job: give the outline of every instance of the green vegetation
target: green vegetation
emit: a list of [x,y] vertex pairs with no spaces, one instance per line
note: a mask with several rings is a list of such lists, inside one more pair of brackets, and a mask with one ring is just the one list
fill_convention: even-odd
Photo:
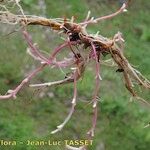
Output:
[[[86,137],[86,132],[90,127],[91,123],[92,111],[91,105],[87,105],[84,101],[87,100],[91,100],[92,92],[94,85],[94,74],[91,73],[91,67],[85,73],[84,78],[78,84],[78,104],[75,112],[72,118],[62,131],[54,135],[49,133],[57,127],[63,120],[69,111],[72,96],[73,86],[69,85],[47,88],[40,91],[30,88],[27,86],[20,92],[16,100],[0,100],[0,139],[11,140],[25,141],[29,139],[38,140],[44,140],[53,139],[57,140],[84,138]],[[143,104],[136,101],[129,103],[130,96],[128,92],[124,87],[120,73],[116,73],[114,68],[103,66],[101,69],[103,81],[101,82],[100,95],[102,102],[99,103],[99,116],[93,146],[88,148],[91,150],[100,150],[100,147],[104,145],[106,150],[148,150],[150,146],[150,128],[143,128],[150,120],[149,108]],[[149,14],[150,12],[148,0],[136,0],[136,3],[133,2],[128,12],[110,20],[101,22],[98,25],[90,26],[88,31],[95,34],[97,30],[103,35],[107,37],[112,37],[117,31],[121,31],[123,33],[126,43],[125,54],[132,64],[136,66],[146,77],[150,79],[150,72],[149,68],[150,62],[149,58],[150,56],[150,31],[149,24],[150,26]],[[9,26],[1,25],[0,30],[0,93],[3,94],[9,89],[15,87],[25,76],[31,70],[38,65],[37,62],[33,61],[26,53],[26,49],[27,45],[24,41],[20,33],[16,32],[7,36],[3,36],[4,34],[9,33]],[[46,0],[46,16],[55,18],[64,16],[68,17],[75,16],[79,20],[84,19],[88,11],[91,10],[93,16],[102,16],[110,13],[118,8],[118,3],[115,1],[110,3],[99,0],[82,0],[84,1],[76,0],[54,0],[56,1]],[[55,34],[50,31],[47,32],[49,38],[47,38],[41,33],[45,32],[45,28],[37,27],[30,27],[31,33],[33,36],[34,41],[38,43],[41,49],[48,52],[58,44],[62,42]],[[49,81],[63,77],[65,75],[53,69],[51,71],[48,67],[31,82],[36,83],[40,81]],[[50,149],[55,150],[65,149],[61,146],[47,147],[42,147],[20,145],[10,148],[10,146],[0,146],[0,150],[6,149],[23,150],[38,150],[42,149],[46,150]],[[35,14],[40,15],[41,11],[36,0],[27,0],[22,2],[23,9],[29,14]],[[147,91],[140,93],[146,99],[150,98],[150,93]],[[43,96],[41,95],[47,93]]]

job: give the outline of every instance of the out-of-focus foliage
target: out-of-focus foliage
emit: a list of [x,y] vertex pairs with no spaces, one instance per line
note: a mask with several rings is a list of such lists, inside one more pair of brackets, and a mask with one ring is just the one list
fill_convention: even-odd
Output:
[[[64,129],[63,131],[55,135],[50,135],[50,133],[57,125],[63,121],[69,109],[71,101],[73,86],[69,85],[54,87],[48,89],[36,90],[26,87],[22,91],[16,100],[4,101],[0,101],[0,139],[20,140],[25,141],[29,139],[40,140],[57,139],[61,140],[66,139],[72,139],[83,138],[86,136],[86,132],[89,128],[91,123],[92,107],[83,101],[87,100],[91,100],[91,94],[94,87],[94,73],[91,75],[91,68],[86,72],[83,79],[79,83],[78,97],[79,103],[76,108],[74,116]],[[135,101],[132,103],[129,102],[130,97],[122,82],[121,74],[115,72],[115,69],[103,66],[101,69],[101,75],[103,79],[101,83],[100,94],[101,101],[99,104],[99,117],[93,146],[88,149],[94,150],[113,150],[148,150],[150,146],[150,128],[143,128],[150,119],[150,112],[148,107]],[[146,77],[150,79],[150,71],[149,69],[150,63],[149,59],[150,55],[150,33],[149,29],[150,21],[149,19],[150,7],[148,0],[137,0],[132,2],[128,9],[128,12],[110,20],[101,22],[97,25],[91,26],[89,28],[89,33],[95,33],[99,30],[101,34],[108,37],[112,37],[118,30],[122,32],[126,41],[125,46],[125,53],[131,63],[137,67]],[[26,53],[26,48],[27,46],[20,33],[16,32],[7,36],[3,36],[13,30],[12,28],[5,26],[0,26],[0,93],[4,93],[7,89],[12,88],[25,77],[25,75],[37,65]],[[77,20],[83,20],[90,9],[93,16],[102,16],[116,10],[120,6],[119,1],[107,0],[108,1],[98,0],[60,0],[45,0],[46,8],[46,14],[41,14],[42,10],[39,6],[39,0],[23,0],[21,3],[26,14],[45,15],[48,17],[71,17],[73,14]],[[35,42],[39,43],[39,47],[43,50],[49,52],[60,42],[59,37],[44,28],[38,27],[30,27],[31,33]],[[33,82],[46,81],[63,77],[63,73],[57,72],[54,68],[50,73],[48,67],[44,73],[39,74]],[[41,149],[41,147],[20,145],[14,148],[16,150],[34,150]],[[150,97],[150,93],[146,92],[141,92],[141,95],[147,99]],[[44,147],[45,150],[51,149],[56,150],[65,148],[54,146],[56,147]],[[0,149],[12,149],[9,147],[2,147],[1,145]]]

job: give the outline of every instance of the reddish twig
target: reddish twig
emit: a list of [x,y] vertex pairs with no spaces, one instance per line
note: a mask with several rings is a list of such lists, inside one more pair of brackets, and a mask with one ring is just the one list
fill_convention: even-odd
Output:
[[71,104],[72,102],[72,106],[70,111],[68,115],[64,121],[63,123],[56,127],[58,128],[50,133],[53,134],[62,130],[66,124],[70,119],[75,109],[77,97],[77,84],[76,86],[77,83],[76,82],[78,74],[77,69],[74,71],[73,79],[74,77],[74,91],[73,98]]
[[45,64],[42,65],[36,69],[25,78],[14,90],[8,90],[6,94],[7,95],[0,95],[0,99],[5,99],[14,98],[15,100],[16,96],[16,95],[24,85],[30,81],[34,76],[42,70],[43,70],[43,68],[47,65]]
[[[87,19],[82,23],[79,24],[82,25],[94,24],[98,23],[100,21],[113,18],[114,17],[126,10],[127,4],[124,3],[120,9],[114,13],[112,13],[112,14],[97,18],[96,19],[92,18],[91,19],[87,21]],[[88,17],[89,19],[89,16]]]

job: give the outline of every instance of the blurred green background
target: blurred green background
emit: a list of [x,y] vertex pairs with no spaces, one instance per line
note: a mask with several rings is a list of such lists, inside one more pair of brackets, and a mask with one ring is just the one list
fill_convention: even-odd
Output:
[[[78,82],[78,102],[75,113],[69,122],[62,131],[54,135],[49,134],[64,120],[69,110],[73,91],[73,85],[68,85],[39,89],[33,89],[26,86],[18,95],[17,100],[0,100],[0,139],[10,140],[25,141],[29,139],[34,140],[47,140],[82,139],[86,137],[86,133],[91,126],[92,110],[91,105],[87,105],[87,101],[91,100],[94,87],[94,74],[92,70],[92,64],[87,69],[82,80]],[[143,128],[150,120],[150,109],[143,104],[136,101],[129,103],[130,95],[124,86],[122,78],[120,73],[116,73],[114,68],[102,66],[101,71],[102,81],[99,95],[101,99],[99,103],[99,113],[97,126],[93,144],[88,150],[146,150],[150,149],[150,128]],[[150,11],[150,4],[149,0],[136,0],[131,3],[127,13],[122,14],[110,20],[100,22],[98,25],[89,26],[88,33],[95,33],[99,30],[101,35],[108,37],[113,37],[116,32],[120,31],[123,33],[125,41],[125,49],[124,53],[131,63],[148,78],[150,79],[150,33],[150,21],[149,17]],[[20,27],[0,24],[0,93],[3,94],[9,89],[14,87],[31,71],[40,64],[25,53],[27,46],[20,32],[9,33]],[[112,13],[121,6],[118,0],[32,0],[22,0],[21,4],[24,10],[25,14],[41,15],[49,18],[68,17],[75,16],[77,21],[83,20],[90,9],[93,16],[97,17]],[[34,26],[28,28],[34,40],[45,53],[50,51],[62,41],[58,35],[47,28],[38,26]],[[56,80],[64,77],[63,73],[56,69],[46,68],[43,72],[38,74],[30,83],[36,83]],[[18,145],[14,147],[1,145],[0,150],[6,149],[23,150],[64,150],[65,148],[61,146],[53,146],[47,147]],[[150,95],[147,90],[139,92],[144,98],[148,99]],[[19,13],[16,6],[16,12]],[[66,54],[69,52],[66,49]]]

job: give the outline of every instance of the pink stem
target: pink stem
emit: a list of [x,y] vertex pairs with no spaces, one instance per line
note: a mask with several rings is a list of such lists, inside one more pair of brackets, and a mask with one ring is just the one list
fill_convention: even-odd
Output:
[[80,23],[80,25],[93,24],[94,24],[102,20],[110,19],[116,16],[124,11],[127,6],[128,5],[124,3],[120,9],[114,13],[112,13],[112,14],[101,17],[98,18],[94,20],[89,20],[82,23]]
[[47,63],[50,61],[40,53],[39,49],[35,46],[34,45],[33,41],[32,41],[31,37],[27,31],[28,30],[24,30],[23,33],[24,36],[32,52],[33,55],[34,53],[35,57],[39,57],[42,61]]
[[68,121],[69,121],[72,116],[72,115],[74,112],[76,104],[77,96],[77,77],[76,77],[78,73],[76,70],[74,73],[74,93],[72,101],[72,105],[68,115],[64,121],[63,123],[56,127],[58,128],[50,133],[52,134],[56,134],[54,133],[61,131],[64,127]]
[[0,99],[5,99],[12,98],[10,97],[16,98],[16,95],[19,91],[24,85],[25,84],[28,82],[39,72],[47,65],[45,64],[42,65],[32,72],[32,73],[27,76],[29,77],[27,77],[13,90],[8,94],[6,95],[2,95],[1,94]]
[[99,64],[97,56],[95,47],[93,43],[91,43],[91,45],[93,50],[94,56],[95,54],[96,66],[96,84],[94,92],[93,101],[92,99],[93,105],[93,111],[94,115],[93,113],[92,123],[92,127],[89,131],[88,134],[90,137],[91,139],[94,135],[94,132],[96,127],[97,119],[97,97],[99,89],[100,83],[100,79],[99,70],[100,72],[99,68]]
[[67,60],[54,62],[51,64],[57,67],[64,67],[62,68],[68,67],[74,64],[75,64],[75,62],[73,58],[71,60]]

